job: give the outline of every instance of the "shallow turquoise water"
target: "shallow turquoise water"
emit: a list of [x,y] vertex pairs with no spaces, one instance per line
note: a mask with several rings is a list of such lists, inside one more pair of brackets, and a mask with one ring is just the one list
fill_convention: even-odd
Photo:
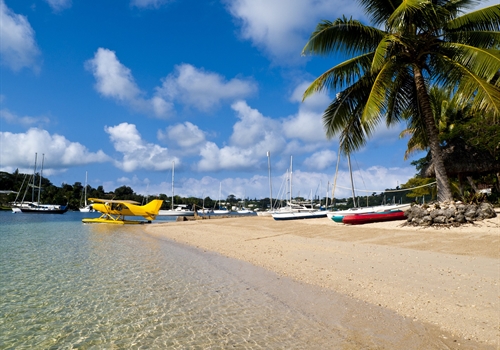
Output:
[[[296,311],[280,299],[265,286],[273,283],[274,275],[261,278],[262,271],[247,264],[155,238],[145,234],[141,226],[117,227],[113,225],[81,224],[81,218],[86,214],[71,212],[61,215],[19,214],[0,212],[0,349],[156,349],[296,349],[319,348],[335,343],[325,326],[306,313]],[[260,275],[252,281],[251,275]]]

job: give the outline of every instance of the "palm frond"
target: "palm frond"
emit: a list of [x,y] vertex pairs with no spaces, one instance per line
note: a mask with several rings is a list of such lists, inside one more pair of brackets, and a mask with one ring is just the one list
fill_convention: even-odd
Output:
[[500,70],[500,51],[496,50],[479,48],[477,47],[455,43],[452,43],[448,45],[454,48],[455,56],[454,54],[453,60],[461,65],[469,68],[471,72],[484,79],[488,82],[491,81]]
[[400,4],[403,0],[395,0],[391,1],[381,0],[359,0],[360,5],[365,9],[365,12],[372,21],[376,27],[386,23],[387,20],[395,10]]
[[500,32],[486,31],[454,31],[450,32],[446,32],[443,36],[443,40],[446,42],[455,43],[459,43],[474,46],[478,48],[493,49],[498,49],[500,42]]
[[327,89],[335,91],[353,83],[359,79],[365,72],[369,70],[372,61],[373,53],[364,54],[345,61],[338,65],[328,70],[313,81],[303,94],[303,100],[315,93],[323,91]]
[[323,116],[323,121],[325,128],[327,137],[332,138],[338,135],[339,141],[342,145],[341,151],[345,154],[351,153],[365,145],[367,140],[374,130],[374,125],[369,123],[364,123],[361,117],[362,111],[366,103],[369,88],[374,78],[365,75],[363,78],[346,89],[338,93],[335,98],[326,109]]
[[418,117],[419,113],[419,108],[418,99],[416,93],[416,89],[409,67],[405,67],[399,70],[394,80],[392,88],[389,90],[388,95],[386,124],[388,127],[404,119],[408,119],[412,117]]
[[448,31],[500,31],[500,5],[496,4],[485,8],[470,12],[449,21],[445,24],[444,29]]
[[377,124],[387,111],[387,101],[386,97],[387,93],[392,87],[392,80],[394,73],[394,66],[391,60],[388,60],[380,70],[375,74],[375,79],[374,79],[362,113],[362,117],[363,123],[372,124]]
[[376,28],[364,25],[361,22],[343,17],[332,22],[325,20],[319,23],[306,44],[302,51],[302,55],[312,54],[327,55],[340,50],[350,55],[363,53],[373,51],[384,34],[383,31]]
[[[446,14],[442,7],[437,6],[433,6],[432,2],[419,0],[407,0],[401,2],[388,19],[386,24],[389,32],[412,34],[411,32],[415,33],[418,28],[423,28],[427,30],[430,28],[438,28],[442,21],[443,13]],[[432,6],[432,10],[428,9]]]
[[470,103],[474,110],[485,111],[490,111],[496,115],[500,115],[500,88],[490,83],[483,78],[479,76],[467,67],[452,59],[446,56],[436,56],[443,62],[443,66],[451,67],[453,69],[448,69],[447,74],[440,79],[447,86],[455,86],[457,93],[460,97],[460,100],[464,105]]

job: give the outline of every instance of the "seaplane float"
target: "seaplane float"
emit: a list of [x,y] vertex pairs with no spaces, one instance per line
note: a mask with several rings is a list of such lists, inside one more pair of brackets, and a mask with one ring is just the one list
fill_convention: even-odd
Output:
[[[82,223],[91,223],[124,224],[138,224],[151,223],[152,220],[156,219],[163,201],[164,200],[155,199],[145,205],[141,205],[138,202],[130,200],[113,200],[107,199],[89,198],[88,200],[91,202],[94,209],[102,214],[99,218],[86,218],[82,219]],[[126,220],[125,216],[141,216],[148,221],[140,220]]]

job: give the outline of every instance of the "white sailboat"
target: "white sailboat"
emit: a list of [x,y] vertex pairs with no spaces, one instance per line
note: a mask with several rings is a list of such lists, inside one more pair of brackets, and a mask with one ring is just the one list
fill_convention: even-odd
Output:
[[257,211],[257,215],[260,216],[272,216],[273,207],[272,194],[272,185],[271,170],[270,153],[268,150],[267,154],[268,160],[268,176],[269,180],[270,196],[270,207],[268,210],[262,211]]
[[167,210],[159,210],[158,216],[194,216],[194,210],[192,210],[191,206],[184,204],[179,204],[175,205],[174,200],[174,175],[175,163],[173,160],[172,165],[172,188],[171,205],[171,209]]
[[223,206],[221,206],[221,181],[220,184],[219,195],[217,209],[215,208],[209,213],[212,214],[219,214],[217,215],[229,214],[230,210]]
[[78,211],[86,213],[90,212],[94,212],[95,211],[92,206],[87,203],[87,171],[86,174],[85,178],[84,197],[84,203],[83,207],[80,207]]
[[[63,206],[59,205],[49,204],[40,204],[42,186],[41,186],[43,174],[44,154],[42,154],[42,161],[41,168],[39,176],[39,183],[36,187],[35,181],[36,175],[37,153],[35,153],[35,164],[33,176],[33,180],[31,185],[32,189],[32,201],[28,203],[23,201],[18,208],[23,213],[48,214],[64,214],[69,209],[68,205]],[[38,190],[38,198],[35,203],[35,188],[39,189]]]
[[287,206],[281,208],[277,210],[272,212],[272,217],[276,220],[291,220],[304,219],[323,218],[327,216],[326,212],[320,210],[314,209],[312,205],[307,206],[302,203],[294,203],[292,199],[292,158],[291,156],[290,175],[290,194]]

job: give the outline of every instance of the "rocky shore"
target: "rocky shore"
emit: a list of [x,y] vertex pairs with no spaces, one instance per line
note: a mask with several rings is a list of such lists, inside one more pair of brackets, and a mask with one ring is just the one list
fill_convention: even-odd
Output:
[[436,202],[428,204],[418,205],[413,205],[407,210],[405,212],[407,219],[407,224],[417,226],[447,225],[456,226],[477,221],[496,217],[497,215],[494,208],[490,203],[470,204],[465,204],[461,202],[455,202],[444,202],[440,203]]

